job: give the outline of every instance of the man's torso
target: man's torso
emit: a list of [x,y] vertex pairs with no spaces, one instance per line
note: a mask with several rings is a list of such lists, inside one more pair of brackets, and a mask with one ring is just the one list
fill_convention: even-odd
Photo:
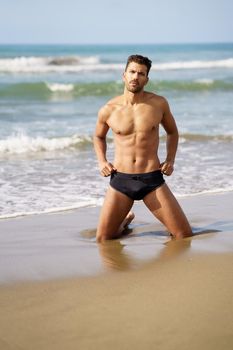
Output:
[[145,93],[145,99],[140,103],[132,105],[125,105],[123,102],[123,96],[120,96],[110,101],[107,105],[110,111],[107,121],[108,126],[112,129],[114,137],[115,147],[115,152],[114,165],[118,171],[126,173],[144,173],[159,169],[160,164],[157,153],[158,152],[159,138],[159,125],[163,117],[162,99],[161,97],[151,93]]

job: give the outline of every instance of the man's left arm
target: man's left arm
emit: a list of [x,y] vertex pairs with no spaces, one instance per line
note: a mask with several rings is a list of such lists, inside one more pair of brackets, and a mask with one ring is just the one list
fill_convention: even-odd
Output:
[[170,110],[169,103],[165,100],[167,99],[163,99],[163,117],[161,121],[161,123],[167,135],[166,142],[167,155],[165,160],[160,166],[161,171],[166,175],[169,176],[173,173],[174,167],[175,158],[178,145],[178,140],[179,138],[178,131],[175,120]]

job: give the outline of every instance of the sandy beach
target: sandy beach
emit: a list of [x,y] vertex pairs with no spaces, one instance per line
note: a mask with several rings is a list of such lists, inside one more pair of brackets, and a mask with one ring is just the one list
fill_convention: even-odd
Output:
[[130,227],[130,234],[124,238],[99,245],[95,243],[95,230],[98,218],[99,207],[87,208],[59,213],[29,216],[0,221],[0,349],[31,349],[35,350],[50,349],[173,349],[231,349],[233,345],[232,297],[233,229],[232,208],[233,192],[215,194],[190,196],[179,200],[193,227],[194,237],[180,241],[171,241],[162,227],[141,203],[136,203],[134,207],[136,218]]

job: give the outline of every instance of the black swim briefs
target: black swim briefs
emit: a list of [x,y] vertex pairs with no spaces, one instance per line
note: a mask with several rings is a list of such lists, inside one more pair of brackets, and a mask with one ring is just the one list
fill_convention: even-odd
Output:
[[111,174],[110,182],[110,186],[116,190],[126,195],[130,198],[134,200],[139,200],[143,199],[146,195],[162,185],[165,181],[162,174],[160,170],[155,171],[146,173],[138,174],[132,174],[122,173],[117,171]]

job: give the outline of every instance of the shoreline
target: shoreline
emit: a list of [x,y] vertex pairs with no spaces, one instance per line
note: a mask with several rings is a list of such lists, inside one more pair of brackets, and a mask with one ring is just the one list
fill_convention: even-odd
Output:
[[[101,250],[95,239],[95,231],[97,226],[100,207],[84,207],[67,211],[19,217],[12,219],[0,220],[0,284],[11,284],[34,280],[39,281],[54,279],[70,278],[101,275],[106,273],[110,268],[118,270],[132,270],[143,267],[149,261],[161,255],[163,251],[169,250],[166,243],[171,240],[162,223],[158,222],[142,202],[135,202],[133,208],[135,218],[129,227],[130,234],[117,240],[107,242]],[[230,235],[233,231],[232,210],[233,192],[182,198],[178,199],[192,227],[194,236],[185,240],[191,245],[191,256],[199,252],[204,254],[209,253],[233,252],[233,239]],[[171,242],[174,246],[179,243]]]
[[[0,222],[3,220],[9,220],[17,218],[32,216],[51,214],[57,214],[65,212],[70,212],[78,210],[84,208],[88,208],[99,207],[99,205],[91,204],[85,204],[87,205],[79,206],[77,205],[65,207],[51,208],[44,211],[25,212],[21,212],[13,214],[0,215]],[[218,195],[230,193],[233,193],[233,189],[217,189],[216,191],[208,190],[202,192],[186,194],[181,195],[177,194],[174,193],[174,194],[178,201],[184,199],[195,197],[204,196]]]

